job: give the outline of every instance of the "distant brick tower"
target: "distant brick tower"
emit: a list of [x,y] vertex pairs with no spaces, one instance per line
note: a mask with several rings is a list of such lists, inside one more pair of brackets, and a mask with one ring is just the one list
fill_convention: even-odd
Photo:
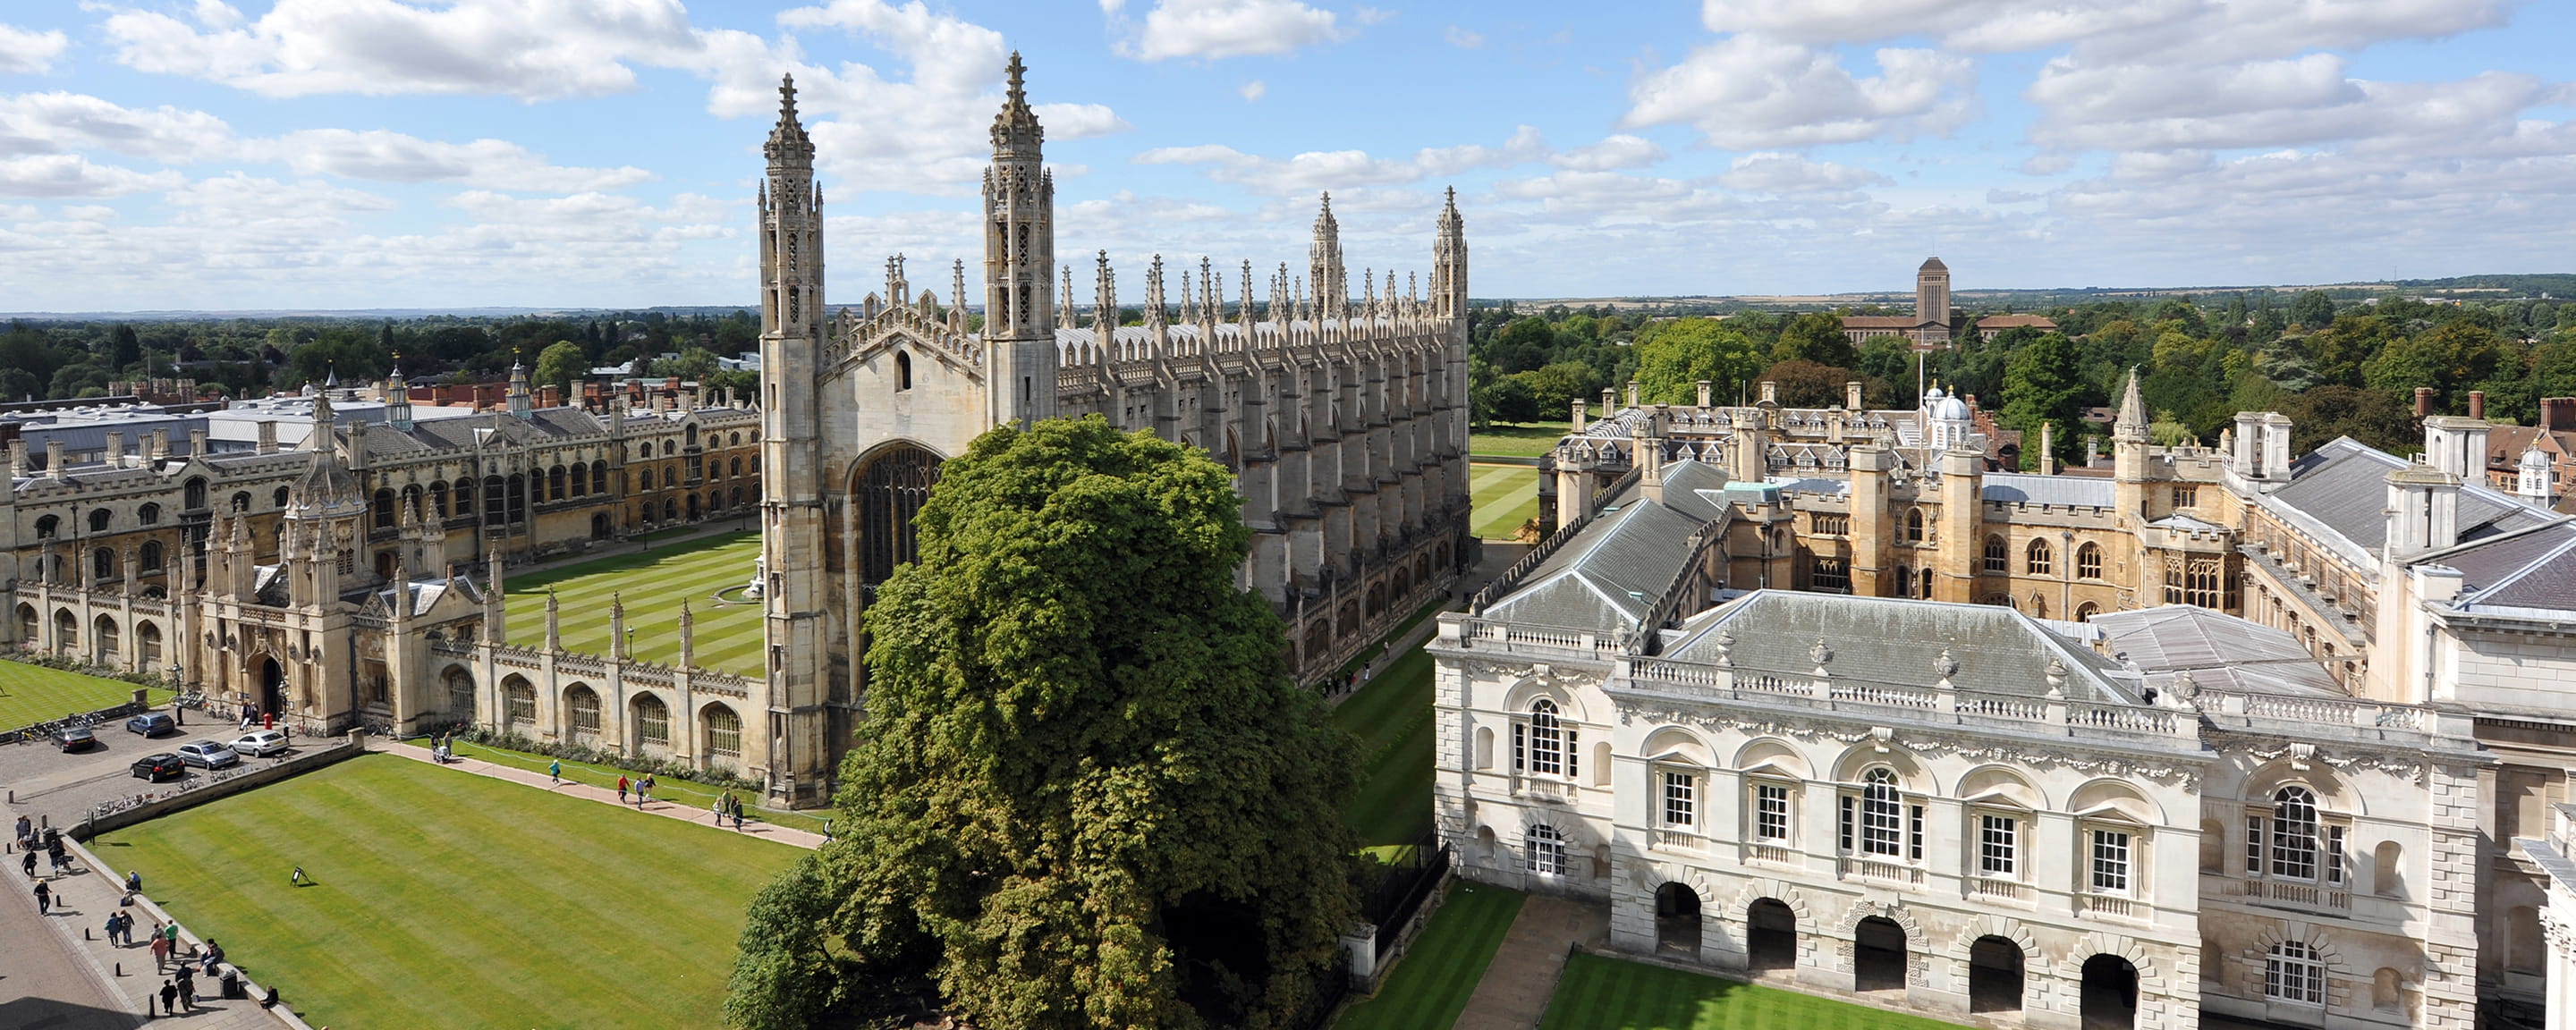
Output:
[[1918,343],[1927,344],[1946,344],[1951,336],[1950,312],[1951,308],[1950,272],[1938,257],[1929,257],[1918,269],[1916,294]]

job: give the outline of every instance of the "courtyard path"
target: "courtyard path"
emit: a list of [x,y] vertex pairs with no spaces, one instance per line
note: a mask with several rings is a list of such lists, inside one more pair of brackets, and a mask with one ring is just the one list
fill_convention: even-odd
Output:
[[[556,793],[629,808],[639,807],[618,802],[614,788],[595,787],[568,781],[552,784],[545,773],[507,766],[468,757],[459,757],[443,768],[471,774],[512,781]],[[722,832],[737,832],[811,850],[824,843],[821,834],[746,819],[740,832],[724,827]],[[715,814],[708,809],[666,801],[652,801],[640,807],[642,813],[715,827]],[[425,748],[371,741],[369,750],[398,755],[427,764],[437,764]]]
[[1545,894],[1529,895],[1452,1030],[1514,1030],[1538,1025],[1560,980],[1571,947],[1578,943],[1592,948],[1607,942],[1608,916],[1603,908]]
[[[73,870],[61,875],[42,875],[54,897],[50,914],[36,915],[31,885],[12,861],[6,877],[15,884],[14,897],[1,902],[0,930],[12,943],[0,957],[0,1026],[79,1030],[127,1030],[150,1021],[164,976],[155,970],[146,932],[168,916],[145,893],[127,909],[137,919],[136,945],[114,945],[104,940],[103,923],[123,903],[122,874],[100,864],[91,849],[67,839]],[[310,1030],[287,1006],[263,1010],[253,1000],[217,1000],[217,980],[200,975],[194,985],[204,999],[177,1017],[194,1030]],[[195,953],[204,942],[183,925],[180,939],[183,954]],[[257,966],[256,955],[233,956]],[[253,998],[261,990],[251,981]]]

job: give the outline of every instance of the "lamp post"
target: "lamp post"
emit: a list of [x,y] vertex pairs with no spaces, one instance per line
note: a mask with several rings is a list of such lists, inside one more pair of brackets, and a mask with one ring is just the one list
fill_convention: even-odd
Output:
[[174,661],[167,668],[168,677],[174,696],[172,711],[175,725],[184,725],[183,708],[177,703],[176,694],[183,692],[182,666]]

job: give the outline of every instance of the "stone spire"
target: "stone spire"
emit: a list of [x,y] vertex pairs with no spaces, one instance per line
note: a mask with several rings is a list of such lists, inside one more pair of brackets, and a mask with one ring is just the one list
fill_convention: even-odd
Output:
[[1114,272],[1104,249],[1097,252],[1097,276],[1094,325],[1095,345],[1100,349],[1103,362],[1114,358],[1114,334],[1119,321],[1119,310],[1115,290]]
[[2144,444],[2149,441],[2149,423],[2139,384],[2139,372],[2133,368],[2125,386],[2121,403],[2114,425],[2114,443],[2123,442]]
[[1331,211],[1329,191],[1321,195],[1319,213],[1313,225],[1313,240],[1310,246],[1310,279],[1313,286],[1317,319],[1347,317],[1347,280],[1338,234],[1338,223]]
[[1453,187],[1447,190],[1447,198],[1438,220],[1430,288],[1434,307],[1433,314],[1438,317],[1463,318],[1468,312],[1467,281],[1468,248],[1463,233],[1463,221],[1455,204],[1455,191]]
[[1053,257],[1052,181],[1042,162],[1042,130],[1024,95],[1024,68],[1016,51],[1009,64],[1007,98],[992,127],[993,157],[983,182],[986,285],[984,338],[987,365],[988,423],[1026,424],[1055,416],[1060,355],[1055,339]]
[[1007,68],[1006,101],[994,120],[991,132],[997,162],[1007,159],[1023,158],[1033,162],[1039,160],[1044,131],[1026,100],[1024,85],[1025,67],[1018,52],[1014,50]]
[[800,165],[809,169],[815,148],[801,125],[795,103],[796,91],[791,74],[783,75],[779,92],[781,99],[780,116],[763,150],[773,168]]

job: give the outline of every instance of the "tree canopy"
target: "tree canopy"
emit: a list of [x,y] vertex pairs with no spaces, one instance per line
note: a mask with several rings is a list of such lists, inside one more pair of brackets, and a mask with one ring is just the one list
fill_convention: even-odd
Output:
[[1725,323],[1710,318],[1687,318],[1653,324],[1637,337],[1637,378],[1643,403],[1695,404],[1697,380],[1710,380],[1720,390],[1746,382],[1768,364],[1766,349]]
[[[841,776],[842,834],[822,852],[820,882],[846,962],[818,963],[746,940],[728,1012],[762,1030],[803,1025],[833,994],[818,983],[915,974],[934,980],[951,1010],[981,1025],[1029,1030],[1278,1025],[1303,1006],[1355,907],[1350,882],[1354,845],[1338,814],[1354,783],[1353,743],[1287,675],[1283,628],[1260,595],[1234,586],[1249,541],[1228,472],[1196,451],[1090,418],[992,430],[949,464],[916,520],[919,560],[896,571],[867,610],[869,683],[865,718]],[[780,887],[779,909],[802,888]]]

